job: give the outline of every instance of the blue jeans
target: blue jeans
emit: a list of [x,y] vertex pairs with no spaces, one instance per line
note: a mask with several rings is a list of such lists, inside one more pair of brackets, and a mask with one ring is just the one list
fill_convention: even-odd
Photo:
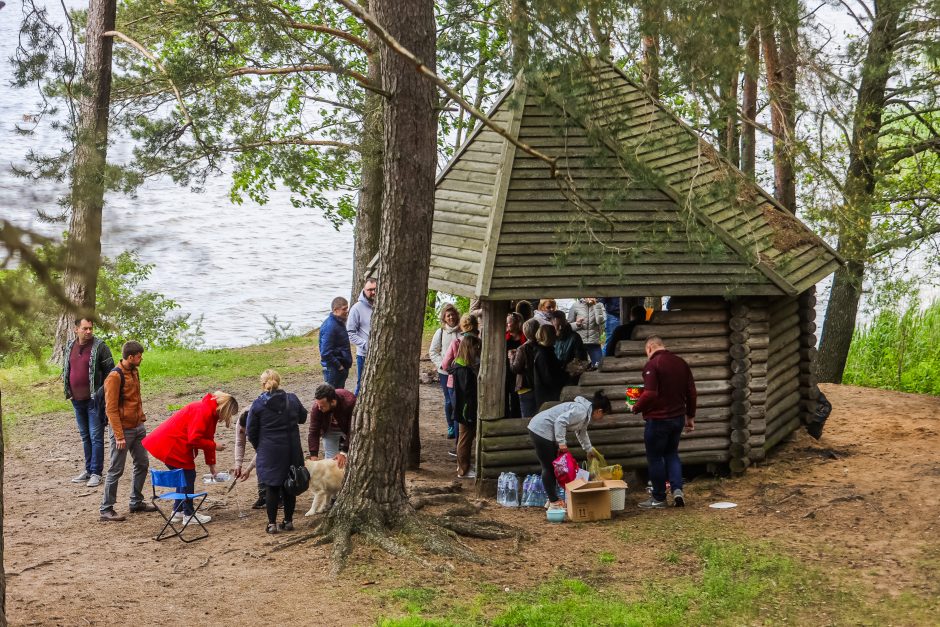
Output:
[[333,367],[324,365],[322,368],[324,381],[336,389],[344,389],[349,372],[348,368],[340,370]]
[[605,331],[606,335],[605,342],[605,347],[607,342],[611,338],[616,327],[620,325],[620,318],[609,313],[607,313],[605,323]]
[[[183,490],[185,494],[192,494],[196,491],[194,490],[196,474],[195,469],[182,469],[186,481],[186,485]],[[181,511],[187,516],[192,516],[194,512],[194,508],[192,499],[187,499],[180,501],[176,501],[173,509],[174,513]],[[178,468],[167,465],[169,470],[175,470]]]
[[357,354],[356,358],[357,370],[357,381],[355,390],[354,395],[358,397],[360,390],[362,374],[364,369],[365,360],[365,356]]
[[591,343],[589,344],[583,344],[586,350],[591,364],[595,366],[599,364],[605,354],[600,344],[595,344]]
[[683,488],[681,463],[678,453],[679,440],[685,426],[685,415],[673,418],[658,420],[646,420],[645,424],[644,439],[650,480],[652,484],[652,497],[659,501],[666,501],[666,490],[665,483],[668,476],[673,491]]
[[343,433],[338,429],[333,429],[322,435],[323,449],[324,454],[322,459],[333,459],[340,451],[340,444]]
[[103,470],[104,434],[104,422],[97,414],[97,410],[94,399],[79,401],[72,401],[79,433],[82,441],[85,461],[85,471],[90,474],[101,475]]
[[458,427],[453,417],[454,411],[454,401],[453,390],[447,386],[448,374],[438,373],[439,382],[442,392],[444,403],[445,418],[448,430],[448,438],[456,438],[458,431]]
[[521,393],[518,395],[519,399],[521,414],[522,418],[529,418],[534,417],[537,412],[536,399],[534,392],[530,390],[529,392]]

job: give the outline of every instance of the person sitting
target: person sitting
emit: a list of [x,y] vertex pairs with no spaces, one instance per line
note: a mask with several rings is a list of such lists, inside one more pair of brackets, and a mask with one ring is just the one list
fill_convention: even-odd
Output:
[[528,424],[528,431],[541,467],[542,482],[549,500],[549,507],[564,507],[564,503],[559,497],[558,488],[553,465],[554,460],[568,451],[567,440],[567,431],[573,431],[588,458],[593,458],[596,454],[586,431],[591,423],[601,421],[605,415],[611,413],[611,403],[603,391],[596,391],[591,401],[579,395],[573,401],[560,403],[537,414]]
[[[304,464],[298,426],[306,421],[308,413],[295,394],[285,392],[280,387],[280,376],[276,371],[269,369],[263,372],[260,378],[263,392],[252,404],[247,419],[247,436],[257,453],[256,464],[258,479],[266,485],[267,534],[293,530],[292,520],[296,504],[296,497],[283,488],[290,467]],[[279,525],[276,520],[279,502],[284,504],[284,519]]]
[[[230,427],[232,417],[238,412],[238,404],[234,397],[220,390],[206,395],[200,400],[186,405],[158,426],[142,440],[143,447],[155,458],[161,461],[171,470],[182,469],[186,481],[185,494],[194,494],[196,472],[194,460],[198,450],[202,450],[210,472],[214,477],[216,473],[216,452],[225,449],[225,445],[214,441],[217,424],[224,421],[226,427]],[[187,499],[175,503],[173,519],[187,522],[193,518],[204,524],[212,520],[209,515],[195,513],[192,500]]]
[[318,459],[321,436],[324,449],[324,459],[337,458],[337,464],[340,469],[344,468],[350,441],[352,418],[357,398],[350,392],[344,389],[336,389],[326,383],[318,385],[314,393],[315,402],[310,411],[308,433],[308,459]]
[[553,325],[541,325],[536,333],[537,346],[535,348],[533,359],[533,380],[536,408],[541,408],[544,403],[559,400],[561,391],[567,380],[567,376],[554,351],[554,345],[556,338],[556,333]]
[[615,355],[616,347],[619,342],[631,339],[633,331],[639,324],[645,322],[647,313],[645,308],[640,305],[636,305],[630,308],[630,319],[627,323],[617,326],[613,333],[608,337],[605,349],[605,355],[611,356]]

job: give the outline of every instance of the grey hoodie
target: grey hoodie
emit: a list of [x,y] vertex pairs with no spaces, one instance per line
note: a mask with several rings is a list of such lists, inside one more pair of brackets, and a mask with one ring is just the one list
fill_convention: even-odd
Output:
[[554,441],[561,445],[566,445],[566,439],[567,431],[574,431],[579,442],[585,453],[589,452],[592,448],[587,429],[591,421],[592,407],[591,401],[578,395],[573,401],[561,403],[539,413],[531,419],[528,425],[528,430],[545,439]]
[[365,357],[367,355],[369,338],[371,327],[371,319],[373,311],[373,307],[366,297],[363,290],[360,294],[357,302],[350,308],[346,325],[350,340],[357,348],[357,356]]

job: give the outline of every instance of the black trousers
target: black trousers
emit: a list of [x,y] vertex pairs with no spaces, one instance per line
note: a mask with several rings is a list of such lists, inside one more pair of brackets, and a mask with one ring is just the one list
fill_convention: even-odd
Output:
[[278,506],[279,502],[283,502],[284,510],[284,521],[292,521],[293,516],[296,505],[296,496],[290,495],[280,486],[274,486],[266,485],[266,508],[269,524],[276,524]]
[[542,471],[541,475],[543,486],[550,502],[556,501],[559,499],[557,482],[554,471],[553,462],[558,456],[558,443],[544,438],[529,430],[529,434],[534,446],[536,455],[540,463]]

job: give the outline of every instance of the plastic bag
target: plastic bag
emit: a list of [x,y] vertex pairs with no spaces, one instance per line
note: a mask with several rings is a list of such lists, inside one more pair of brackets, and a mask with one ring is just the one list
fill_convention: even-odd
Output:
[[578,466],[576,460],[570,452],[566,451],[557,458],[553,463],[554,472],[559,486],[564,487],[576,477]]
[[588,461],[588,470],[592,479],[597,479],[601,468],[607,466],[606,460],[600,452],[600,451],[595,448],[593,450],[593,456],[590,457]]
[[591,478],[595,480],[620,480],[623,476],[622,466],[618,464],[614,465],[608,465],[602,454],[594,448],[595,455],[588,461],[588,468]]

